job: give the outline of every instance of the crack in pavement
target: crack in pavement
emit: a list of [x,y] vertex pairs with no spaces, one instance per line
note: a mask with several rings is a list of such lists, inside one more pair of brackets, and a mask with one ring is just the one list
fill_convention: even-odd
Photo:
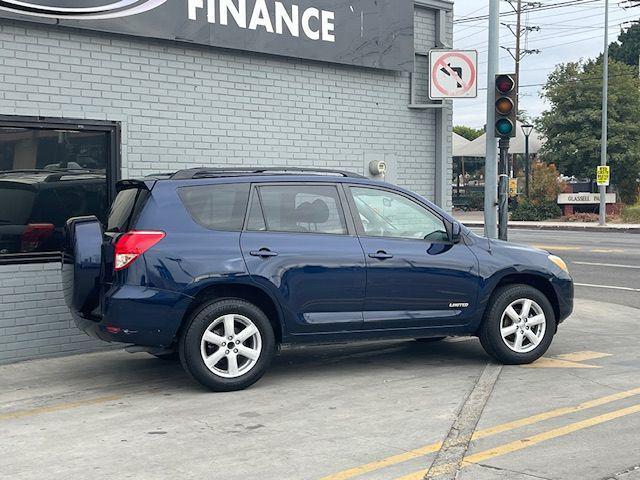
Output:
[[614,474],[603,477],[599,480],[615,480],[620,476],[640,470],[640,464],[638,464],[629,467],[622,471],[620,471]]
[[449,432],[435,458],[424,477],[425,480],[436,478],[443,480],[455,480],[469,446],[473,434],[487,402],[504,366],[488,363],[480,375],[457,415]]
[[480,463],[474,463],[474,465],[493,470],[510,473],[513,473],[533,478],[541,480],[556,480],[551,477],[546,477],[516,470],[509,469]]

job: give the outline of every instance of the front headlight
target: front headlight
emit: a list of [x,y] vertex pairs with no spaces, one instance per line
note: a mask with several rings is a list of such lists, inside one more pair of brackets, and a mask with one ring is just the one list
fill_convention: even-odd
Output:
[[548,259],[555,264],[561,269],[567,272],[568,274],[568,269],[567,265],[564,260],[563,260],[559,257],[554,255],[550,255],[549,254]]

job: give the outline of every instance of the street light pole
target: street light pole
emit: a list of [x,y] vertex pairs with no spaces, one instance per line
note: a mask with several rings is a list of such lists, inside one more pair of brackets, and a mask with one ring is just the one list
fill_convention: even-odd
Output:
[[525,137],[525,195],[528,200],[530,191],[529,187],[530,183],[530,166],[529,143],[529,138],[531,133],[533,129],[533,125],[527,124],[523,124],[521,127],[523,133]]
[[[601,165],[606,167],[607,161],[607,142],[608,98],[608,62],[609,54],[608,32],[609,10],[609,0],[605,0],[604,38],[603,69],[602,111],[601,157]],[[603,226],[606,224],[606,186],[602,184],[599,188],[600,195],[599,216],[599,224]]]
[[530,192],[529,187],[530,168],[529,149],[529,135],[525,134],[525,194],[528,200]]

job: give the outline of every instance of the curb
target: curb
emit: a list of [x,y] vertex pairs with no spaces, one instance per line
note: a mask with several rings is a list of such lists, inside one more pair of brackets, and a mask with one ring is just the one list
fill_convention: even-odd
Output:
[[[640,234],[640,227],[632,226],[599,226],[595,225],[591,226],[577,225],[573,225],[569,223],[567,225],[549,224],[529,224],[509,223],[507,228],[512,229],[545,230],[560,231],[594,232],[610,232],[627,233]],[[484,228],[484,222],[474,221],[470,221],[466,222],[462,221],[464,225],[470,228]]]

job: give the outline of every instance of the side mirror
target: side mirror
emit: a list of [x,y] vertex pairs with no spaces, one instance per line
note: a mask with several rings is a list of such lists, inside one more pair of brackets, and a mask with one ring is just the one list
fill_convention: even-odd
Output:
[[461,231],[461,227],[460,223],[456,222],[452,223],[451,235],[451,239],[454,244],[460,243],[462,234]]

